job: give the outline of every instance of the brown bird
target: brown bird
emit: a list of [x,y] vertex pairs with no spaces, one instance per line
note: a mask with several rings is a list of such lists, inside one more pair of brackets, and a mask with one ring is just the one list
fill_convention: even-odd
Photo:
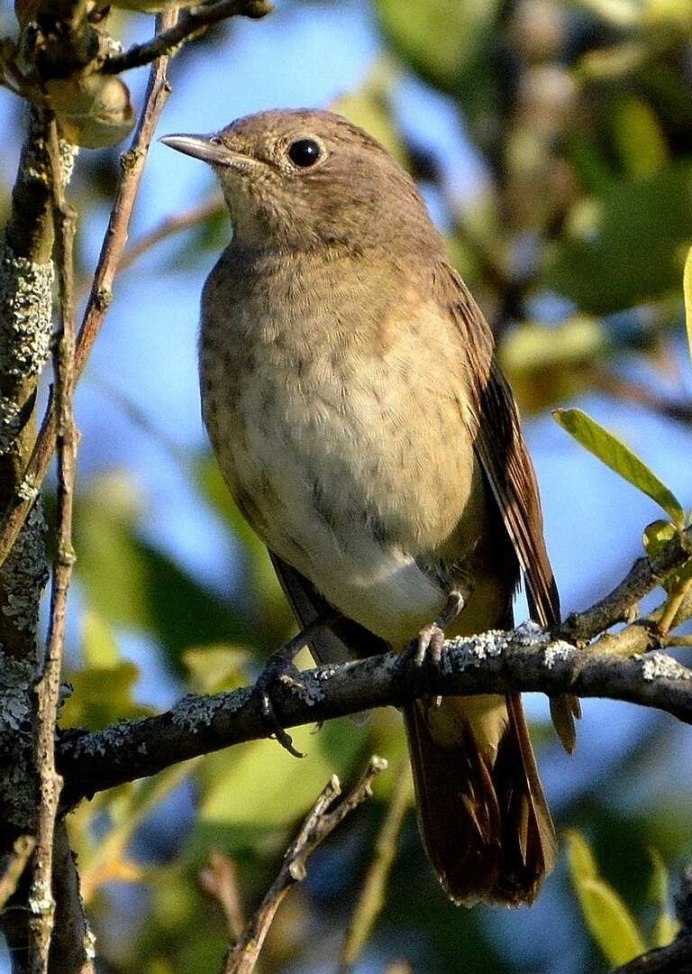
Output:
[[[545,626],[559,621],[558,595],[544,543],[537,485],[510,390],[495,361],[492,334],[472,296],[447,259],[442,241],[410,177],[373,138],[338,115],[320,111],[269,111],[238,120],[213,136],[174,135],[163,142],[212,165],[221,183],[233,222],[233,239],[210,274],[203,291],[200,363],[203,417],[223,475],[242,513],[268,547],[280,580],[302,627],[336,609],[342,619],[310,640],[315,655],[324,661],[406,647],[418,631],[421,656],[430,643],[437,651],[445,623],[449,634],[469,634],[512,625],[512,598],[523,570],[534,617]],[[518,693],[412,703],[405,710],[421,832],[430,859],[445,890],[455,902],[531,903],[555,861],[556,843]],[[576,702],[561,697],[552,702],[554,722],[568,751],[573,747]]]

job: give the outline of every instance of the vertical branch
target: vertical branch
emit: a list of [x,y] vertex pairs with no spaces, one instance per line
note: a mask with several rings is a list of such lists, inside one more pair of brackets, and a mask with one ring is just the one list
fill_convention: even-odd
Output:
[[[128,229],[148,151],[158,120],[168,97],[169,89],[166,73],[170,56],[163,56],[152,65],[142,113],[130,147],[121,158],[121,176],[81,327],[77,336],[74,369],[76,379],[81,375],[92,347],[104,321],[112,296],[112,287],[128,238]],[[23,470],[23,489],[14,491],[5,505],[4,517],[0,526],[0,568],[12,549],[50,464],[56,445],[56,405],[52,401],[48,407],[36,445]],[[157,30],[164,30],[176,23],[177,11],[169,11],[157,17]]]
[[57,810],[62,781],[55,768],[55,742],[65,630],[67,597],[75,558],[72,543],[72,523],[76,457],[76,434],[73,407],[75,344],[76,335],[74,297],[74,262],[73,258],[76,214],[65,198],[62,160],[55,118],[49,118],[47,125],[47,142],[50,160],[52,204],[55,232],[55,254],[59,285],[59,329],[54,348],[55,400],[58,482],[57,488],[56,549],[52,584],[50,623],[46,653],[40,678],[36,684],[35,757],[39,780],[39,801],[36,849],[34,859],[31,905],[36,918],[32,923],[32,974],[46,974],[55,912],[53,893],[53,845]]

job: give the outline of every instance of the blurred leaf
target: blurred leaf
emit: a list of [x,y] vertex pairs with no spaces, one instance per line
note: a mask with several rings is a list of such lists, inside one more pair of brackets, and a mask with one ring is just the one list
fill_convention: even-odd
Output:
[[86,668],[97,667],[105,668],[118,666],[121,659],[120,651],[111,629],[103,617],[92,609],[88,608],[82,613],[81,624],[81,647],[83,660]]
[[684,269],[683,282],[683,287],[685,310],[686,329],[690,354],[692,359],[692,247],[690,247],[687,256]]
[[480,147],[495,139],[497,119],[511,68],[502,45],[502,32],[498,25],[501,6],[500,0],[376,0],[375,9],[385,40],[395,54],[422,78],[436,88],[453,95],[463,106],[466,119]]
[[579,5],[594,14],[598,20],[615,27],[622,28],[633,27],[638,23],[642,15],[642,4],[637,0],[579,0]]
[[669,155],[665,137],[654,111],[644,99],[635,95],[628,95],[617,104],[613,121],[613,136],[618,147],[624,174],[633,179],[644,178],[653,175],[664,168],[669,162]]
[[365,764],[364,747],[370,753],[368,731],[358,728],[348,719],[329,722],[327,740],[323,731],[312,727],[301,727],[290,730],[296,747],[306,755],[301,760],[287,753],[275,740],[254,741],[204,758],[198,769],[198,816],[186,852],[196,863],[205,861],[210,848],[223,848],[225,853],[243,863],[253,860],[259,863],[281,852],[286,843],[286,831],[305,815],[331,774],[335,773],[346,783],[356,776]]
[[478,57],[479,49],[493,28],[499,3],[495,0],[377,0],[376,8],[381,26],[387,40],[395,51],[423,77],[442,90],[453,92],[457,91],[461,76]]
[[125,626],[148,633],[161,642],[169,661],[177,667],[181,651],[189,646],[207,642],[216,643],[228,639],[251,642],[251,634],[243,618],[233,612],[222,600],[197,583],[167,556],[139,537],[136,530],[138,497],[133,485],[121,474],[112,473],[95,480],[78,496],[75,523],[75,545],[78,553],[77,570],[90,604],[111,626]]
[[599,878],[596,863],[584,838],[578,832],[570,831],[567,835],[568,862],[572,881],[578,896],[587,927],[610,962],[616,965],[624,964],[645,952],[646,948],[635,923],[623,901],[607,882]]
[[181,659],[191,675],[188,682],[192,691],[199,693],[214,693],[227,690],[231,690],[248,683],[248,672],[253,658],[251,653],[221,644],[186,649]]
[[605,464],[656,502],[672,519],[680,527],[684,526],[684,512],[678,500],[641,459],[637,456],[621,441],[581,410],[577,409],[562,409],[553,411],[555,420],[583,446]]
[[152,714],[152,709],[136,702],[134,693],[139,677],[139,670],[132,662],[122,662],[114,666],[100,667],[92,667],[69,674],[74,691],[65,704],[61,716],[61,727],[80,726],[93,730],[97,730],[124,719],[135,719]]
[[[295,628],[295,621],[287,601],[282,591],[265,547],[237,508],[224,481],[217,463],[208,453],[197,463],[197,482],[202,494],[223,518],[239,546],[238,590],[238,601],[247,607],[247,621],[255,627],[251,643],[267,650],[275,650]],[[219,641],[227,641],[233,638],[233,633],[227,632]],[[248,638],[237,641],[249,643]]]
[[601,322],[591,317],[579,315],[573,317],[557,326],[551,326],[528,322],[506,331],[499,349],[500,361],[524,412],[538,412],[557,402],[564,401],[581,393],[588,384],[592,366],[607,352],[609,344],[608,335]]
[[651,848],[650,852],[653,868],[651,883],[651,898],[657,906],[657,914],[651,940],[651,947],[662,947],[670,944],[679,931],[679,924],[670,909],[670,897],[668,872],[658,850]]
[[567,227],[569,234],[552,248],[546,248],[546,258],[541,273],[541,285],[576,302],[585,313],[605,314],[631,307],[635,304],[661,297],[668,290],[679,287],[679,257],[681,248],[692,236],[692,164],[679,163],[637,182],[614,183],[603,188],[602,195],[589,201],[580,200],[568,216]]
[[382,59],[359,88],[352,92],[340,96],[330,107],[364,129],[379,141],[402,165],[406,165],[406,152],[392,115],[389,98],[396,76],[396,72],[392,64],[386,59]]

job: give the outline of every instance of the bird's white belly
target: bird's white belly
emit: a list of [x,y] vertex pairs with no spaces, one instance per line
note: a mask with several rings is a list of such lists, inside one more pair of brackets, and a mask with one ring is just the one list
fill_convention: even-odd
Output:
[[222,470],[242,511],[269,548],[307,577],[338,610],[399,648],[414,637],[420,626],[433,619],[444,604],[445,594],[432,576],[421,569],[410,551],[406,551],[397,535],[403,515],[396,506],[402,502],[396,486],[397,471],[383,471],[372,434],[383,436],[381,419],[370,431],[353,422],[351,414],[338,414],[323,402],[311,404],[309,413],[301,399],[286,398],[279,406],[257,385],[247,386],[238,400],[235,421],[219,423],[218,416],[206,420]]

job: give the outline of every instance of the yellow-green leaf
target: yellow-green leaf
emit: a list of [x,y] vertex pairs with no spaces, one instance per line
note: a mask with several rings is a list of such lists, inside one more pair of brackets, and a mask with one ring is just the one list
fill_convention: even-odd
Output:
[[686,328],[690,355],[692,358],[692,247],[690,247],[685,264],[683,278],[683,286],[685,310]]
[[116,667],[121,663],[121,655],[117,642],[110,626],[101,614],[91,608],[85,608],[81,620],[82,654],[85,667],[103,668]]
[[607,882],[598,877],[596,864],[587,843],[578,833],[571,832],[567,840],[569,865],[572,881],[576,891],[588,930],[607,958],[614,965],[624,964],[646,951],[646,946],[634,920],[623,901]]
[[679,925],[670,909],[670,902],[668,872],[659,853],[656,849],[650,849],[653,868],[651,884],[651,897],[657,905],[658,911],[651,937],[651,947],[662,947],[671,943],[679,929]]
[[667,513],[678,527],[683,528],[685,519],[683,508],[675,496],[650,469],[647,465],[620,440],[581,410],[577,409],[563,409],[552,412],[556,421],[585,448],[618,474],[652,499]]
[[630,94],[623,97],[617,105],[613,120],[613,135],[619,151],[623,168],[627,176],[634,179],[649,177],[663,169],[669,162],[669,155],[666,138],[657,117],[650,104],[639,96]]
[[566,836],[568,860],[571,875],[574,883],[579,884],[595,879],[598,874],[597,865],[590,848],[583,836],[578,831],[569,831]]
[[643,538],[644,546],[649,556],[654,557],[658,555],[675,537],[677,533],[675,526],[668,521],[662,520],[656,520],[647,526],[644,530]]

